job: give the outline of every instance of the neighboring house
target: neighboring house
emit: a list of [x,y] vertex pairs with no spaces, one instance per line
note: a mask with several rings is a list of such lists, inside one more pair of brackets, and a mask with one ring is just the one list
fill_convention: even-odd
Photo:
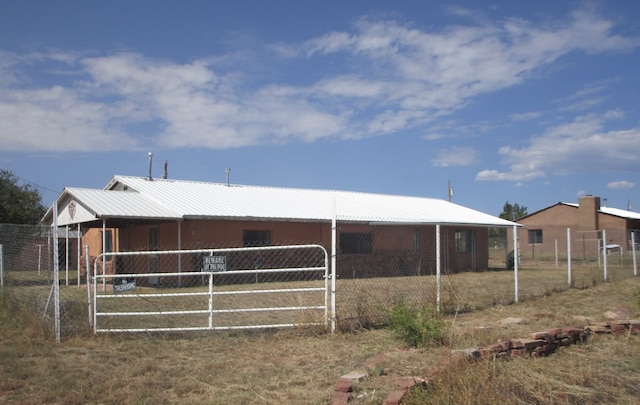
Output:
[[[567,256],[567,244],[568,234],[571,241],[571,249],[572,257],[583,259],[597,257],[599,247],[603,246],[602,240],[603,230],[606,237],[605,245],[610,249],[630,249],[633,232],[636,243],[640,242],[640,213],[614,208],[602,207],[600,197],[589,195],[579,199],[578,204],[560,202],[521,218],[516,221],[525,227],[519,230],[519,249],[521,257],[554,257],[557,249],[559,255],[563,257]],[[510,232],[508,240],[512,249],[512,237]]]
[[[513,227],[517,224],[446,201],[436,199],[339,191],[246,186],[202,182],[120,176],[116,176],[102,189],[65,188],[57,200],[57,226],[75,228],[80,224],[83,230],[83,245],[90,245],[90,254],[93,258],[105,251],[122,251],[207,248],[314,243],[323,245],[331,255],[332,239],[332,222],[335,218],[338,225],[337,235],[338,276],[347,277],[385,276],[400,258],[406,274],[434,274],[436,267],[436,229],[441,230],[441,262],[449,272],[486,270],[488,266],[488,227]],[[51,226],[54,222],[53,206],[41,221]]]

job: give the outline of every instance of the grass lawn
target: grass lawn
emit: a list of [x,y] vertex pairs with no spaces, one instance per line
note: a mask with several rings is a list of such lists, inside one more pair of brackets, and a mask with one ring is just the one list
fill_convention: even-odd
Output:
[[[611,268],[611,282],[599,282],[600,272],[589,268],[584,275],[576,268],[577,288],[566,289],[566,271],[547,268],[522,268],[520,302],[513,304],[513,272],[468,273],[447,277],[444,281],[443,303],[448,311],[444,317],[450,332],[449,342],[443,346],[411,348],[385,328],[346,328],[332,336],[321,330],[286,330],[259,332],[227,332],[208,334],[105,334],[79,333],[56,344],[41,318],[5,299],[0,301],[0,403],[41,404],[114,403],[305,404],[328,404],[337,377],[362,367],[363,362],[375,356],[381,359],[369,372],[369,377],[355,387],[353,404],[380,404],[395,387],[394,376],[423,376],[436,365],[447,361],[451,349],[461,349],[488,344],[498,340],[525,337],[538,330],[604,320],[606,311],[622,307],[631,319],[640,319],[640,278],[622,277]],[[553,404],[640,403],[640,336],[597,336],[584,345],[566,348],[547,358],[533,360],[521,359],[504,362],[482,362],[444,374],[424,392],[415,392],[406,403],[520,403]],[[371,313],[399,298],[414,296],[410,290],[421,287],[414,278],[408,277],[397,287],[391,288],[379,279],[345,281],[339,285],[338,308],[346,308],[342,318]],[[432,281],[425,281],[429,288],[422,289],[416,300],[432,300],[434,292]],[[520,323],[502,325],[504,318],[522,318]]]

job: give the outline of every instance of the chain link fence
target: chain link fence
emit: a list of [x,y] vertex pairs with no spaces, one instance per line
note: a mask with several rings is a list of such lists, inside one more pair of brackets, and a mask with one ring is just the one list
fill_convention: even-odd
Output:
[[[80,288],[77,255],[70,254],[79,241],[71,239],[75,234],[68,235],[61,229],[57,235],[52,232],[52,228],[33,225],[0,224],[0,280],[3,298],[13,300],[31,311],[43,320],[49,330],[66,335],[82,333],[88,329],[88,315],[86,306],[87,298],[86,288]],[[58,283],[67,287],[56,291],[55,281],[61,276]],[[56,317],[59,321],[59,327],[55,331]]]
[[[222,246],[181,246],[182,251],[167,256],[154,251],[142,255],[112,253],[103,262],[100,256],[89,257],[89,264],[80,250],[76,234],[63,228],[55,236],[48,227],[0,225],[2,295],[15,300],[38,315],[53,329],[55,317],[54,280],[59,278],[60,326],[63,337],[91,330],[93,302],[88,295],[86,269],[96,269],[96,292],[106,296],[147,295],[134,304],[134,299],[101,298],[97,309],[105,313],[136,312],[209,311],[200,313],[175,313],[162,318],[151,315],[151,328],[189,327],[195,319],[208,327],[210,314],[207,266],[211,271],[222,264],[219,257],[223,255],[226,274],[217,271],[213,276],[213,307],[216,311],[212,325],[224,328],[250,324],[287,324],[324,323],[324,293],[333,293],[330,280],[316,272],[297,271],[322,261],[318,254],[299,249],[233,251],[242,244],[237,242]],[[335,265],[335,306],[329,303],[329,312],[334,311],[338,330],[384,325],[389,308],[400,302],[412,306],[437,306],[442,313],[466,312],[542,296],[572,288],[588,288],[600,282],[629,279],[637,275],[635,252],[629,249],[614,251],[604,248],[592,256],[563,250],[552,256],[528,255],[530,247],[520,246],[522,254],[514,257],[507,241],[488,238],[490,230],[480,227],[391,224],[366,224],[337,222],[335,258],[329,246],[324,246]],[[139,323],[134,315],[108,317],[103,315],[97,322],[101,327],[118,329]],[[271,245],[302,245],[321,241],[271,241]],[[166,300],[151,295],[193,293],[193,296],[176,296]],[[137,293],[126,292],[127,285],[134,281]],[[278,313],[262,308],[291,308]],[[323,291],[305,292],[305,288],[318,288]],[[176,249],[176,246],[158,246],[158,249]],[[292,294],[281,293],[282,289],[294,289]]]

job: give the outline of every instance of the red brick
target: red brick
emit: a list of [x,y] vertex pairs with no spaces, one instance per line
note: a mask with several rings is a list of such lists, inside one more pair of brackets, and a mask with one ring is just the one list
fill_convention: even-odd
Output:
[[337,380],[337,381],[334,388],[334,391],[346,393],[354,391],[353,390],[352,381],[347,379],[341,378]]
[[530,352],[534,350],[534,349],[545,345],[547,343],[546,342],[542,340],[522,339],[521,342],[523,344],[524,348],[528,350]]
[[548,332],[544,331],[545,332],[536,332],[532,333],[529,335],[531,339],[542,340],[548,341],[553,340],[555,340],[555,337]]
[[601,334],[606,333],[610,333],[611,331],[610,327],[607,324],[606,326],[600,325],[593,325],[585,327],[589,330],[594,333],[599,333]]
[[518,357],[523,357],[528,355],[529,354],[527,350],[523,348],[518,348],[520,349],[513,349],[511,352],[512,355]]
[[401,389],[407,390],[417,385],[421,385],[426,386],[426,380],[418,377],[404,376],[402,377],[398,377],[394,378],[395,384]]
[[406,393],[406,390],[398,390],[390,393],[385,399],[382,404],[385,405],[398,405]]
[[557,339],[559,334],[563,333],[562,332],[562,329],[558,328],[553,328],[555,329],[548,329],[546,332],[555,339]]
[[347,405],[348,403],[352,398],[352,394],[350,393],[341,392],[337,391],[334,391],[332,395],[331,401],[330,405]]

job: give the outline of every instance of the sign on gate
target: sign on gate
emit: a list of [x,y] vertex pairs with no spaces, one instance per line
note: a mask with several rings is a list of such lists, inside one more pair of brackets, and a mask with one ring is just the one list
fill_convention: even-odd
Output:
[[133,291],[136,289],[136,282],[135,278],[128,279],[126,278],[114,278],[113,283],[113,289],[114,293],[118,293],[122,292]]
[[222,272],[227,270],[226,263],[226,256],[203,256],[203,272]]

